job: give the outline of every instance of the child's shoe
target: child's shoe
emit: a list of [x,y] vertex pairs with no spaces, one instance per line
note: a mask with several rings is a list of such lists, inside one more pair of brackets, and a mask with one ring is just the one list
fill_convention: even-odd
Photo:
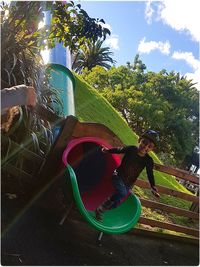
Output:
[[95,216],[96,220],[101,221],[102,221],[103,217],[102,214],[103,216],[103,211],[99,208],[98,207],[95,211]]

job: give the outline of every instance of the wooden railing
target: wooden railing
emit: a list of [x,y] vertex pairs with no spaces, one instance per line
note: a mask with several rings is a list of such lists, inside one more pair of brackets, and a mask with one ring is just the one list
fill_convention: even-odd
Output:
[[[140,198],[141,203],[143,207],[149,208],[153,210],[160,210],[167,213],[171,213],[175,214],[179,216],[183,216],[193,220],[199,220],[199,213],[197,208],[197,212],[168,205],[159,202],[159,200],[155,201],[148,200],[146,199]],[[153,227],[156,227],[173,231],[186,234],[192,236],[196,238],[199,237],[199,229],[184,226],[160,221],[151,219],[141,216],[139,220],[139,223]],[[183,170],[178,169],[157,164],[156,163],[154,169],[158,171],[166,173],[196,184],[199,185],[199,179],[198,177],[187,172]],[[184,200],[188,201],[197,205],[199,204],[199,197],[192,194],[182,192],[162,186],[157,186],[160,193],[168,195],[172,197],[180,198]],[[150,189],[149,183],[140,179],[138,179],[135,184],[141,188]]]

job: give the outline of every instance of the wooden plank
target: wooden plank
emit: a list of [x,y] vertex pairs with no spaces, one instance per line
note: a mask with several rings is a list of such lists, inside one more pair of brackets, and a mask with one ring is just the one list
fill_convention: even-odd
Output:
[[183,216],[199,220],[199,215],[197,213],[193,212],[183,209],[179,208],[164,204],[153,201],[152,201],[145,199],[141,199],[140,197],[140,200],[142,204],[142,206],[148,207],[150,208],[157,209],[168,212],[168,213],[172,213],[176,214],[180,216]]
[[199,184],[199,178],[197,176],[193,175],[186,171],[176,168],[171,167],[158,164],[154,163],[154,169],[158,171],[162,172],[178,177],[187,181],[190,181],[196,184]]
[[156,227],[166,229],[177,232],[185,233],[185,234],[197,237],[199,237],[199,230],[192,228],[182,226],[174,224],[163,222],[162,222],[155,220],[149,219],[141,216],[138,222],[142,224],[149,225],[153,227]]
[[[199,202],[199,198],[196,196],[185,193],[175,190],[165,187],[158,185],[155,186],[159,189],[159,193],[163,193],[174,197],[180,198],[185,200],[194,202],[198,203]],[[135,186],[136,185],[143,188],[150,189],[150,186],[148,182],[140,179],[136,179],[138,180],[135,182]]]
[[97,137],[102,139],[106,141],[112,146],[124,146],[123,142],[107,127],[104,125],[99,123],[83,122],[78,122],[74,130],[73,135],[74,138],[78,138],[87,136],[88,137]]

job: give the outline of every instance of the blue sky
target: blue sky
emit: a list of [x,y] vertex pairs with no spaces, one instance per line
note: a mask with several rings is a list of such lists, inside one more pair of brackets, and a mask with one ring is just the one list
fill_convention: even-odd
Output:
[[164,68],[168,71],[175,70],[199,83],[196,87],[200,90],[200,67],[199,50],[200,32],[199,28],[200,22],[200,0],[174,0],[152,1],[86,1],[82,0],[78,2],[87,13],[91,17],[104,19],[108,27],[111,31],[111,36],[106,40],[105,45],[110,47],[112,52],[114,53],[113,57],[117,62],[116,66],[125,65],[127,61],[132,62],[136,54],[139,53],[142,60],[146,65],[148,70],[157,72]]

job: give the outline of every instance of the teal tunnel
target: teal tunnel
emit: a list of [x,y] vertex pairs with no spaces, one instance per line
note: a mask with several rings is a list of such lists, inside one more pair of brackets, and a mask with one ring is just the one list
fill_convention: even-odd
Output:
[[52,108],[61,116],[65,117],[69,115],[75,115],[74,95],[75,85],[75,80],[73,75],[69,69],[59,64],[48,64],[46,70],[46,72],[49,77],[49,83],[54,90],[55,91],[55,95],[54,100],[51,104]]

